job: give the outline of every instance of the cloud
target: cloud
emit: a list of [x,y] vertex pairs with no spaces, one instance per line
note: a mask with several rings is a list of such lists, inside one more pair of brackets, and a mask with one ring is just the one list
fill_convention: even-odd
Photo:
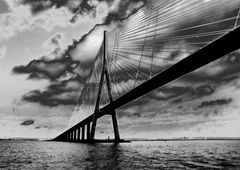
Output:
[[5,57],[7,53],[7,47],[5,46],[1,47],[0,48],[0,59],[6,58]]
[[30,6],[33,14],[37,14],[41,12],[43,12],[49,9],[54,7],[57,8],[65,7],[72,11],[74,13],[78,12],[82,14],[87,13],[89,13],[93,11],[94,7],[94,5],[89,4],[88,0],[78,1],[80,0],[64,0],[66,1],[50,0],[47,1],[43,0],[37,0],[39,1],[33,0],[22,0],[22,4],[26,5],[26,4]]
[[[103,19],[103,24],[108,24],[112,21],[121,20],[127,16],[131,15],[134,12],[139,8],[139,3],[145,2],[142,0],[136,0],[132,1],[128,0],[123,2],[118,0],[98,0],[94,1],[88,0],[68,0],[64,1],[48,0],[49,1],[42,0],[38,1],[34,0],[23,0],[19,1],[13,0],[4,1],[9,7],[9,11],[0,15],[0,41],[6,40],[20,32],[24,30],[31,30],[35,28],[39,28],[43,29],[47,31],[52,31],[56,27],[60,27],[75,26],[79,24],[77,21],[80,15],[82,19],[86,19],[83,17],[88,16],[88,19],[94,18],[98,18]],[[103,5],[106,12],[100,12]]]
[[52,127],[48,126],[44,125],[46,126],[39,126],[41,125],[37,126],[36,125],[35,129],[52,129]]
[[43,58],[39,60],[34,60],[25,66],[21,65],[22,66],[16,66],[12,69],[13,73],[18,74],[29,74],[28,78],[31,79],[44,79],[55,80],[61,77],[62,77],[66,76],[67,72],[72,73],[74,69],[79,63],[75,61],[72,61],[71,58],[66,58],[68,57],[64,58],[56,58],[52,60],[48,60],[47,58]]
[[[33,60],[26,65],[15,66],[12,70],[13,73],[18,74],[29,74],[28,78],[37,80],[46,79],[50,80],[50,85],[43,91],[35,90],[23,95],[22,100],[29,102],[39,103],[46,106],[52,106],[50,107],[61,105],[73,105],[77,103],[84,82],[91,72],[92,67],[96,54],[90,55],[96,50],[100,50],[94,45],[94,49],[89,51],[88,46],[91,46],[93,44],[98,44],[96,40],[95,29],[93,29],[93,36],[91,31],[87,34],[83,36],[80,40],[73,43],[78,45],[82,45],[83,49],[88,49],[88,51],[84,52],[80,51],[75,53],[73,47],[66,51],[61,49],[60,52],[55,51],[59,49],[59,45],[62,38],[62,34],[57,34],[50,38],[46,41],[45,46],[47,46],[47,44],[55,46],[53,49],[53,52],[48,55],[37,60]],[[69,85],[75,83],[76,86],[77,84],[77,88],[69,89]],[[102,43],[102,33],[99,40],[99,37],[96,38]],[[99,31],[103,31],[102,28],[99,27]],[[86,55],[86,58],[80,55]],[[59,55],[59,53],[64,55]],[[99,34],[96,35],[99,36]]]
[[134,118],[132,119],[137,118],[138,118],[142,117],[142,113],[137,113],[135,112],[133,113],[122,110],[119,110],[118,113],[118,118],[120,119],[125,117],[126,118]]
[[41,47],[45,48],[49,48],[53,47],[55,48],[57,47],[62,48],[60,47],[64,48],[66,44],[63,43],[64,37],[63,33],[56,33],[41,45],[43,46]]
[[39,103],[46,106],[50,106],[52,107],[60,105],[75,105],[77,102],[77,98],[75,92],[67,92],[59,94],[60,93],[56,93],[49,91],[45,91],[41,92],[40,90],[34,90],[24,95],[22,99],[25,101]]
[[6,2],[10,9],[7,13],[0,14],[0,41],[6,40],[12,37],[25,30],[32,30],[36,28],[44,29],[46,31],[51,31],[56,27],[62,27],[73,26],[75,25],[68,21],[72,18],[73,14],[65,8],[55,9],[57,8],[52,8],[36,16],[31,13],[30,7],[19,3],[21,1],[10,0]]
[[191,95],[193,96],[200,97],[204,97],[212,94],[216,91],[215,90],[211,85],[200,85],[202,86],[197,86],[193,92],[191,92]]
[[7,8],[9,8],[5,1],[4,0],[0,0],[0,14],[8,12],[9,9]]
[[170,101],[179,103],[185,101],[189,101],[202,98],[203,97],[205,97],[214,94],[215,90],[211,85],[204,85],[190,86],[170,85],[169,86],[165,86],[155,90],[147,95],[140,98],[135,101],[124,106],[123,107],[123,108],[127,108],[135,106],[145,105],[149,105],[149,102],[150,104],[152,100],[159,101]]
[[152,96],[150,96],[158,100],[168,100],[184,94],[185,93],[189,93],[191,89],[190,87],[184,87],[177,86],[173,87],[164,87],[159,89],[154,92],[152,92]]
[[[83,79],[84,79],[90,74],[93,63],[96,55],[102,42],[103,38],[103,31],[107,29],[112,29],[111,25],[105,26],[106,23],[98,24],[87,33],[78,40],[74,40],[72,44],[65,48],[66,44],[62,45],[60,43],[62,39],[62,34],[57,34],[49,38],[46,43],[42,47],[53,46],[53,51],[49,54],[37,60],[33,60],[26,65],[15,66],[12,71],[16,74],[29,74],[28,79],[48,79],[52,81],[57,81],[60,79],[77,75]],[[88,1],[81,1],[77,4],[73,4],[74,1],[67,1],[63,2],[57,1],[41,1],[23,0],[22,3],[23,7],[30,7],[31,11],[35,18],[39,18],[44,14],[46,17],[46,13],[52,10],[59,10],[65,7],[73,13],[82,14],[86,13],[88,14],[95,10],[95,8],[100,4],[92,4]],[[47,95],[48,98],[50,94],[36,90],[24,95],[23,98],[26,101],[42,101],[39,103],[46,104],[43,100]],[[124,3],[118,1],[114,3],[112,1],[98,1],[103,2],[108,4],[110,8],[112,13],[116,12],[120,9],[123,15],[123,9]],[[133,4],[137,4],[142,1],[133,1],[135,2],[126,1],[125,7],[127,11],[127,15],[124,14],[124,18],[129,15],[140,6],[138,4],[135,9]],[[72,104],[74,100],[69,100],[64,103]],[[126,4],[129,4],[131,9],[127,8]],[[65,102],[57,102],[56,105],[63,103]],[[117,20],[116,17],[111,20]],[[114,7],[110,6],[114,4]],[[55,105],[54,103],[49,105]]]
[[34,16],[35,15],[44,12],[47,10],[54,8],[58,9],[59,8],[65,7],[66,8],[74,14],[73,18],[71,19],[72,23],[76,21],[79,15],[90,15],[94,17],[95,17],[97,7],[103,3],[107,3],[109,12],[104,20],[104,24],[109,24],[113,21],[119,21],[123,20],[130,15],[135,12],[142,6],[146,3],[146,0],[127,0],[123,1],[115,0],[98,0],[94,1],[86,0],[68,0],[64,1],[50,0],[46,1],[42,0],[38,1],[32,0],[22,0],[22,4],[27,5],[29,5]]
[[206,82],[214,84],[224,84],[229,83],[229,80],[232,80],[231,81],[238,78],[239,77],[239,73],[240,59],[239,60],[240,55],[240,51],[238,50],[214,62],[187,75],[182,78],[182,80],[194,83]]
[[231,103],[232,101],[232,99],[230,98],[226,99],[220,99],[209,101],[204,101],[197,107],[200,108],[213,107],[218,106],[227,105]]
[[68,46],[68,47],[63,55],[64,56],[72,56],[70,57],[74,60],[80,61],[79,60],[84,62],[85,61],[94,60],[101,45],[103,40],[103,34],[104,30],[109,28],[101,24],[96,24],[89,32],[81,36],[82,37],[78,40],[74,40],[72,44]]
[[[69,9],[63,8],[56,8],[54,7],[47,10],[44,10],[44,12],[37,14],[39,15],[34,15],[31,10],[31,8],[29,5],[21,4],[20,1],[10,0],[6,0],[8,1],[5,1],[8,5],[10,9],[7,13],[4,13],[0,15],[0,41],[6,40],[10,38],[18,33],[23,31],[24,30],[32,30],[36,28],[40,28],[45,30],[46,31],[50,31],[54,29],[52,28],[59,27],[75,26],[74,24],[70,22],[71,18],[73,17],[73,13],[68,10]],[[33,2],[35,3],[41,4],[38,0]],[[46,0],[44,3],[47,2]]]
[[27,120],[23,122],[19,125],[25,126],[28,126],[34,124],[35,121],[33,120]]
[[34,90],[23,95],[22,100],[25,101],[29,102],[38,103],[44,106],[57,107],[55,106],[64,105],[73,105],[77,104],[79,96],[84,85],[80,77],[76,77],[66,80],[60,81],[56,83],[50,85],[43,91],[38,90]]
[[[180,116],[195,115],[200,116],[201,114],[206,115],[208,114],[204,113],[200,113],[195,107],[196,103],[203,98],[207,98],[208,96],[212,96],[216,92],[215,88],[210,85],[205,84],[201,85],[195,85],[191,86],[183,84],[181,87],[179,83],[173,83],[166,86],[160,88],[128,104],[122,107],[118,110],[118,114],[119,118],[129,118],[138,119],[143,118],[147,120],[154,119],[156,117],[166,115],[171,116],[172,113],[175,116],[182,115]],[[138,115],[137,117],[136,112]]]
[[[85,79],[89,74],[97,53],[98,52],[103,39],[103,32],[106,27],[100,24],[98,24],[87,33],[82,36],[79,40],[74,40],[72,44],[66,47],[66,44],[62,43],[63,35],[60,33],[58,33],[48,39],[43,45],[43,47],[53,46],[52,52],[49,54],[37,60],[32,60],[26,65],[15,66],[12,70],[14,74],[29,74],[28,79],[43,79],[56,80],[67,75],[69,73],[74,75],[77,74]],[[66,49],[63,49],[64,46]]]
[[[180,98],[188,101],[211,95],[215,92],[217,86],[217,82],[212,84],[209,83],[212,78],[219,73],[225,74],[222,70],[226,70],[230,69],[219,63],[210,68],[212,72],[206,71],[202,71],[209,77],[209,81],[205,79],[196,83],[192,80],[186,78],[180,80],[184,84],[181,86],[167,86],[155,91],[150,95],[141,99],[137,102],[132,104],[122,112],[121,119],[128,117],[138,120],[141,119],[147,115],[156,118],[157,115],[165,115],[176,116],[171,113],[179,114],[192,114],[193,110],[189,109],[190,111],[186,113],[184,109],[178,110],[174,110],[174,106],[170,105],[170,101],[175,101]],[[96,26],[86,34],[82,36],[79,40],[76,40],[68,47],[60,58],[63,60],[67,58],[72,62],[76,61],[79,64],[69,70],[64,68],[65,64],[68,69],[69,62],[66,63],[57,68],[61,68],[60,71],[54,68],[54,72],[49,71],[54,65],[45,66],[51,61],[59,60],[59,58],[48,59],[44,59],[44,68],[37,66],[41,64],[42,59],[37,61],[30,67],[39,69],[30,69],[30,71],[22,71],[22,73],[31,74],[37,71],[37,76],[32,77],[43,77],[51,80],[57,81],[68,72],[73,73],[78,73],[81,77],[85,71],[89,73],[88,69],[92,65],[102,40],[103,30],[111,27],[112,21],[118,21],[125,17],[129,16],[127,11],[129,8],[136,9],[141,5],[141,1],[119,1],[118,6],[107,16],[103,22],[111,25],[105,26],[101,24]],[[44,91],[36,90],[24,95],[22,100],[29,102],[35,102],[47,106],[72,105],[77,102],[77,97],[80,91],[68,90],[64,87],[62,91],[58,89],[62,89],[62,85],[60,86],[53,81]],[[185,57],[196,49],[196,47],[186,45],[191,41],[180,41],[182,42],[177,42],[173,45],[165,44],[160,44],[163,46],[158,48],[159,55],[163,55],[168,59],[181,59]],[[39,15],[39,13],[44,12],[53,8],[57,9],[66,5],[66,0],[62,5],[60,1],[48,1],[52,4],[45,4],[45,6],[38,5],[29,3],[32,11]],[[158,127],[153,119],[153,124],[148,124],[147,126],[152,125],[156,125],[151,127],[160,129],[164,126],[170,129],[172,127],[176,128],[179,127],[179,123],[174,120],[169,120],[168,125],[164,124]],[[180,48],[184,50],[174,50],[167,54],[163,53],[164,48]],[[201,121],[194,120],[189,123],[184,123],[193,126],[197,124]],[[57,47],[59,42],[55,39],[52,44]],[[175,34],[173,35],[165,34],[166,38],[180,35]],[[131,3],[136,3],[137,5],[131,8]],[[174,29],[181,29],[181,26],[188,26],[184,24]],[[192,75],[202,76],[201,72]],[[29,64],[22,67],[26,68],[31,65],[31,61]],[[164,31],[168,34],[169,29]],[[231,78],[231,76],[227,76],[224,78]],[[195,24],[193,21],[190,26]],[[61,65],[61,62],[56,64],[57,65]],[[130,13],[134,11],[130,9]],[[189,17],[185,17],[187,21]],[[186,52],[183,56],[182,52]],[[139,127],[135,126],[135,130]],[[122,74],[120,71],[118,75]],[[139,122],[138,126],[141,127]],[[170,65],[168,63],[164,65]],[[123,80],[127,82],[129,80]],[[186,127],[183,124],[182,127]]]
[[145,0],[129,0],[121,1],[122,0],[118,1],[118,4],[116,8],[108,13],[107,17],[104,20],[104,24],[110,24],[111,22],[122,21],[124,20],[136,12],[143,6],[145,5],[147,1]]

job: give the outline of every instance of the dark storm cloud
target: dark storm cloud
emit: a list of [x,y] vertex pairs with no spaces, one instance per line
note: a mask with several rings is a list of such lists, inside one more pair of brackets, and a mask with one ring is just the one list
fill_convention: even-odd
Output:
[[202,115],[207,118],[209,117],[213,117],[218,115],[219,113],[219,112],[218,108],[214,108],[212,111],[208,111],[200,113],[198,114],[201,115]]
[[143,114],[139,113],[134,112],[136,113],[131,113],[123,110],[119,110],[117,115],[119,119],[126,117],[127,118],[139,118],[143,116],[141,115]]
[[32,13],[35,14],[42,12],[51,8],[54,7],[58,8],[65,7],[72,11],[74,13],[76,13],[78,10],[81,14],[86,13],[90,13],[94,8],[94,6],[89,4],[89,0],[21,0],[22,4],[25,4],[30,5],[31,9],[32,9]]
[[[76,74],[75,70],[84,70],[81,72],[77,71],[78,75],[83,77],[83,80],[86,75],[79,75],[82,73],[87,70],[91,67],[93,61],[84,61],[74,60],[71,53],[75,48],[86,40],[87,36],[91,35],[93,31],[101,25],[97,25],[92,29],[88,32],[88,33],[84,35],[78,40],[74,40],[72,45],[68,46],[66,50],[60,49],[59,45],[59,41],[62,37],[62,35],[61,34],[57,34],[50,39],[49,41],[49,45],[54,45],[56,49],[53,49],[53,52],[49,54],[54,56],[53,60],[47,55],[37,60],[33,60],[31,61],[26,65],[15,66],[12,70],[13,73],[18,74],[29,74],[28,78],[31,79],[48,79],[52,81],[60,78],[66,76],[67,73],[71,73],[75,75]],[[62,54],[58,54],[61,50],[64,51]]]
[[[226,84],[230,82],[239,78],[240,71],[239,66],[240,68],[240,52],[238,51],[236,51],[220,59],[219,60],[189,74],[183,77],[182,80],[195,83],[204,82],[208,82],[213,84],[217,84],[221,85],[222,84]],[[214,69],[219,69],[215,71],[214,70]],[[213,72],[215,73],[210,73]]]
[[[215,88],[209,85],[204,84],[206,85],[200,85],[195,87],[193,86],[184,86],[186,87],[178,86],[172,86],[174,87],[165,86],[154,91],[149,94],[138,99],[122,107],[118,110],[118,117],[121,118],[141,118],[139,117],[151,118],[155,117],[160,114],[162,115],[168,114],[168,112],[166,106],[165,107],[166,102],[168,102],[167,107],[171,108],[175,107],[171,104],[179,104],[183,102],[186,102],[191,101],[214,94],[215,90]],[[194,113],[191,111],[187,111],[183,106],[179,106],[175,109],[178,110],[176,114],[180,115],[181,114],[185,115],[188,114],[196,114],[198,115],[202,113],[197,112],[197,108],[196,108]],[[160,111],[157,110],[161,107]],[[221,99],[220,102],[221,104]]]
[[67,72],[72,72],[75,67],[80,63],[76,61],[72,61],[71,58],[67,57],[65,58],[58,58],[51,60],[44,58],[38,60],[34,60],[32,61],[28,64],[24,66],[24,65],[19,66],[15,66],[12,71],[16,74],[29,74],[29,79],[46,79],[55,80],[61,77],[66,75]]
[[[238,14],[239,8],[233,8],[233,10],[229,10],[230,8],[226,10],[224,7],[219,7],[225,9],[220,13],[216,13],[220,9],[215,8],[211,9],[205,13],[201,14],[196,18],[187,20],[176,25],[176,30],[184,30],[182,31],[177,31],[169,34],[167,38],[170,39],[175,37],[179,37],[189,35],[196,35],[223,30],[232,29],[236,21],[235,17]],[[240,64],[240,52],[236,51],[210,64],[182,77],[181,80],[193,83],[201,83],[206,82],[213,85],[220,86],[225,83],[229,83],[229,82],[239,78],[239,74],[240,72],[239,68]],[[184,39],[184,44],[191,44],[191,47],[194,51],[202,47],[200,42],[210,42],[218,38],[221,34],[214,34],[210,36],[200,36],[197,38],[188,38]],[[179,57],[178,51],[173,51],[168,58],[175,59]],[[162,47],[156,50],[161,51],[164,46],[166,42],[163,42]],[[206,55],[202,57],[207,57]]]
[[[126,1],[120,1],[117,7],[114,7],[118,10],[111,11],[105,19],[102,24],[98,24],[93,27],[90,31],[77,40],[73,40],[73,43],[64,50],[59,48],[59,41],[62,37],[57,36],[52,38],[50,43],[56,47],[54,51],[50,54],[56,56],[52,59],[47,56],[42,58],[38,60],[32,60],[26,65],[15,66],[12,70],[14,74],[28,74],[28,79],[48,79],[53,81],[46,89],[45,91],[35,90],[26,94],[21,98],[25,101],[32,102],[36,102],[48,106],[67,105],[76,104],[77,98],[75,95],[80,95],[76,93],[73,95],[73,91],[67,91],[58,89],[62,88],[63,84],[59,85],[55,84],[55,82],[69,74],[73,76],[79,75],[83,80],[87,77],[94,60],[82,61],[74,57],[72,52],[79,46],[84,46],[84,43],[87,41],[88,37],[94,36],[95,31],[99,29],[104,25],[109,24],[113,21],[118,21],[129,16],[135,12],[143,5],[144,0],[134,0],[132,1],[128,0]],[[86,14],[90,15],[95,13],[96,6],[88,0],[46,0],[22,0],[21,3],[25,5],[30,5],[33,15],[36,15],[47,10],[51,8],[58,8],[65,7],[69,9],[74,15],[73,20],[77,19],[77,15],[81,15]],[[98,0],[98,2],[106,2],[110,7],[114,0]],[[60,56],[59,54],[60,50],[64,52]],[[80,51],[77,55],[79,55]]]
[[0,14],[7,13],[9,11],[9,7],[6,3],[5,1],[0,0]]
[[25,126],[28,126],[34,124],[35,121],[33,120],[27,120],[23,122],[19,125]]
[[[175,24],[173,29],[178,31],[172,31],[166,35],[162,35],[153,40],[154,39],[150,39],[146,41],[143,39],[141,43],[139,43],[139,49],[143,48],[141,44],[146,43],[150,45],[156,44],[159,47],[155,49],[155,52],[160,52],[168,49],[167,45],[173,44],[171,48],[176,48],[175,45],[177,45],[177,48],[180,48],[180,50],[176,50],[169,53],[166,59],[172,59],[170,60],[178,59],[182,54],[181,49],[186,50],[183,52],[189,52],[189,56],[193,50],[195,51],[203,46],[199,46],[199,42],[210,42],[214,40],[220,36],[220,34],[214,34],[210,36],[199,36],[199,34],[209,33],[218,31],[223,30],[232,29],[236,21],[235,18],[238,12],[239,8],[232,8],[235,10],[229,10],[230,8],[226,10],[224,7],[219,7],[224,9],[221,13],[217,12],[219,9],[215,7],[211,7],[204,13],[199,14],[197,17],[189,17],[189,19],[184,18],[179,18],[181,20]],[[225,82],[227,83],[239,77],[238,75],[239,71],[239,56],[239,52],[235,52],[221,59],[214,64],[208,67],[204,67],[206,73],[196,71],[187,75],[182,78],[190,82],[197,82],[195,83],[204,82],[209,82],[218,83]],[[208,69],[210,71],[219,67],[223,70],[215,74],[207,74]],[[188,38],[188,36],[192,36],[197,35],[193,38]],[[175,40],[177,36],[178,40]],[[172,38],[175,41],[171,41]],[[181,38],[185,36],[186,38]]]
[[78,76],[75,77],[68,80],[61,81],[54,84],[49,85],[48,88],[48,89],[53,90],[60,92],[67,91],[72,91],[79,90],[85,82]]
[[153,91],[151,93],[123,106],[121,109],[127,109],[133,107],[137,107],[149,105],[153,100],[158,101],[170,101],[173,103],[180,103],[185,101],[189,101],[202,98],[203,97],[208,96],[212,94],[214,94],[215,90],[211,85],[199,85],[201,86],[192,87],[188,86],[182,87],[184,86],[175,86],[171,87],[165,86]]
[[150,101],[148,97],[144,96],[145,97],[142,97],[134,101],[127,104],[120,108],[124,109],[131,108],[132,107],[136,107],[134,106],[138,107],[142,105],[146,105],[149,104]]
[[[184,100],[182,98],[178,98],[174,100],[173,99],[172,103],[177,104],[182,102]],[[181,109],[182,106],[181,105],[179,109]]]
[[[171,31],[171,33],[157,37],[153,41],[150,37],[148,41],[144,39],[138,41],[139,46],[136,47],[140,52],[142,48],[142,44],[147,44],[152,45],[156,44],[158,47],[154,52],[159,52],[164,51],[164,48],[169,49],[164,46],[166,45],[173,44],[174,47],[181,48],[180,50],[176,50],[169,53],[166,59],[172,60],[180,58],[182,56],[181,49],[185,51],[189,52],[189,56],[193,50],[194,51],[200,47],[196,45],[189,46],[190,49],[187,49],[188,44],[194,44],[201,42],[210,42],[219,37],[219,34],[215,34],[210,36],[206,36],[195,38],[191,38],[181,39],[181,37],[187,37],[191,35],[197,35],[203,33],[232,28],[236,20],[234,19],[229,20],[229,19],[224,22],[216,22],[223,19],[235,17],[239,10],[228,10],[228,12],[223,11],[221,15],[217,13],[213,13],[215,9],[209,8],[208,12],[200,14],[198,17],[194,17],[194,21],[192,18],[188,20],[184,19],[183,22],[179,22],[175,24],[176,28],[173,30],[184,30],[182,31]],[[194,89],[190,86],[187,92],[191,91],[191,96],[201,96],[213,94],[216,88],[222,85],[221,83],[228,83],[238,78],[239,68],[239,56],[238,59],[230,55],[240,56],[238,51],[221,59],[214,64],[208,67],[204,67],[205,73],[198,70],[183,77],[181,80],[190,83],[200,83],[209,84],[209,87],[203,87],[199,89]],[[181,90],[184,90],[184,88],[176,88],[177,92],[173,89],[170,90],[172,91],[162,90],[166,92],[161,95],[154,95],[152,96],[162,100],[167,100],[173,98],[177,96],[181,96]],[[115,81],[118,82],[124,81],[127,82],[130,76],[123,76],[125,70],[133,76],[136,72],[136,70],[132,70],[135,68],[126,68],[123,72],[119,71],[119,74],[117,74]],[[148,71],[141,67],[140,71],[144,73],[149,74],[149,69]],[[217,73],[211,73],[215,69],[220,69],[222,70]],[[177,37],[181,40],[169,41],[173,39]],[[210,21],[218,24],[208,24]],[[166,67],[171,66],[169,65],[165,65]],[[167,40],[161,40],[165,38]],[[185,94],[185,92],[182,93]]]
[[[125,1],[120,1],[118,6],[117,9],[119,10],[112,12],[111,11],[105,19],[104,24],[109,24],[113,21],[121,21],[126,19],[133,14],[138,11],[138,9],[145,5],[146,4],[146,0],[123,0]],[[130,12],[130,16],[129,14]]]
[[204,101],[197,107],[199,108],[212,107],[226,105],[230,104],[233,100],[230,98],[226,99],[220,99],[209,101]]
[[177,86],[169,87],[165,86],[156,90],[150,94],[149,98],[153,98],[157,100],[161,100],[165,101],[183,96],[186,98],[188,97],[189,99],[190,100],[207,96],[213,94],[215,91],[213,87],[209,85],[202,85],[194,87],[188,86],[182,87],[184,86]]
[[[104,25],[109,24],[113,20],[115,21],[121,18],[122,19],[125,17],[129,16],[139,8],[138,2],[144,2],[141,0],[135,0],[133,1],[128,1],[120,2],[118,7],[115,9],[119,9],[116,11],[111,13],[112,16],[115,13],[119,15],[114,17],[107,17],[105,22],[101,24],[96,24],[89,32],[85,34],[78,40],[73,40],[73,42],[65,51],[60,58],[56,56],[56,58],[50,60],[45,57],[38,60],[34,60],[30,62],[25,66],[16,66],[13,68],[13,72],[19,74],[29,74],[29,79],[46,79],[55,80],[66,74],[66,72],[72,72],[80,61],[73,60],[71,52],[78,46],[79,46],[86,41],[87,37],[92,36],[93,32],[100,27]],[[90,1],[86,0],[82,1],[78,0],[75,1],[71,0],[62,1],[54,0],[47,0],[49,1],[41,0],[22,0],[21,2],[24,4],[30,5],[32,10],[33,14],[38,14],[36,13],[42,12],[50,8],[54,7],[58,8],[62,7],[66,7],[70,9],[73,13],[78,11],[80,14],[94,10],[95,6],[91,5]],[[59,44],[58,40],[59,36],[52,39],[50,42],[58,46]],[[112,4],[113,0],[99,0],[99,2],[107,2],[108,4]],[[87,65],[82,63],[80,69]],[[136,4],[137,8],[134,7]],[[59,51],[58,47],[56,50]],[[73,5],[80,4],[76,6]],[[90,62],[88,66],[92,63]],[[55,53],[56,51],[52,52]]]
[[71,56],[71,51],[75,49],[76,49],[77,46],[83,44],[81,43],[85,42],[89,35],[90,37],[94,32],[96,29],[100,29],[98,28],[102,26],[105,24],[96,24],[93,28],[89,30],[89,32],[81,36],[82,37],[78,40],[73,40],[73,43],[70,45],[69,45],[67,49],[63,55],[64,56]]
[[202,97],[210,95],[214,93],[215,91],[215,89],[210,85],[202,85],[197,87],[191,92],[191,96]]
[[[197,18],[186,20],[177,26],[177,30],[183,30],[174,33],[170,36],[179,36],[192,34],[199,33],[205,33],[209,31],[209,30],[214,31],[224,30],[228,29],[232,29],[236,21],[234,18],[238,14],[239,8],[234,7],[227,9],[223,6],[219,6],[216,4],[217,5],[213,8],[210,7],[208,11],[205,10],[205,13],[200,14]],[[214,39],[219,37],[218,33],[213,35],[210,36],[212,37],[207,36],[203,36],[199,38],[190,38],[186,40],[192,43],[199,42],[206,42],[209,40]],[[197,29],[185,29],[187,28],[191,28],[195,26],[197,26]],[[222,19],[226,19],[227,17],[228,19],[221,22],[217,22]],[[221,9],[218,8],[223,8],[221,12],[216,12]],[[229,18],[233,18],[233,19],[229,19]]]
[[41,92],[40,90],[35,90],[23,95],[22,99],[25,101],[39,103],[46,106],[50,106],[52,107],[60,105],[72,105],[76,104],[76,100],[75,100],[71,97],[67,97],[67,96],[64,98],[58,98],[58,94],[59,96],[62,94],[52,92],[50,91],[45,91]]
[[191,88],[189,87],[181,87],[175,86],[177,87],[169,87],[171,88],[165,87],[161,88],[157,90],[150,94],[153,94],[149,97],[155,98],[157,100],[168,100],[174,98],[183,94],[186,93],[190,92]]
[[23,94],[22,100],[24,101],[36,103],[46,106],[54,107],[60,105],[74,105],[77,103],[79,95],[83,87],[83,83],[82,83],[80,78],[72,78],[70,79],[55,83],[50,85],[43,91],[38,90],[34,90],[24,95]]
[[52,129],[52,127],[48,126],[36,126],[35,129]]
[[[131,8],[130,13],[135,11],[139,7],[139,3],[144,3],[145,1],[134,0],[132,1],[120,1],[119,5],[116,12],[110,13],[105,19],[104,24],[97,25],[86,34],[82,36],[79,40],[75,40],[72,45],[68,47],[61,60],[68,60],[68,62],[60,63],[62,62],[56,62],[56,66],[48,63],[53,62],[59,59],[54,59],[49,61],[35,60],[31,62],[26,66],[19,66],[14,68],[13,71],[16,73],[22,73],[29,74],[29,78],[33,78],[37,79],[48,78],[51,80],[56,80],[68,72],[73,72],[77,63],[80,69],[86,66],[84,63],[74,62],[70,51],[74,50],[77,46],[81,46],[86,40],[90,36],[91,36],[96,29],[103,26],[105,24],[109,24],[113,21],[118,21],[127,16],[127,12]],[[214,91],[213,87],[207,85],[204,87],[199,87],[195,88],[191,87],[179,87],[163,88],[158,91],[158,93],[153,93],[149,98],[141,99],[142,101],[138,103],[145,103],[150,99],[161,100],[165,101],[179,97],[187,94],[191,97],[200,97],[212,94]],[[237,70],[237,64],[234,72],[231,68],[224,64],[220,65],[227,71],[221,74],[226,74],[223,79],[219,79],[218,75],[206,75],[199,73],[194,74],[190,75],[191,80],[187,77],[183,77],[188,81],[192,82],[201,78],[200,82],[207,82],[214,79],[226,81],[226,79],[234,79],[232,72],[236,77],[235,73],[240,69]],[[31,5],[34,13],[40,12],[48,9],[54,6],[58,8],[63,6],[68,7],[68,1],[58,1],[50,0],[47,5],[47,1],[43,1],[23,0],[24,4],[28,4]],[[50,99],[52,95],[52,89],[57,87],[53,85],[51,89],[48,86],[48,90],[42,92],[38,90],[30,92],[29,95],[24,95],[23,99],[26,101],[37,102],[46,105],[44,98]],[[178,57],[179,53],[178,51],[175,51],[169,56],[172,60]],[[59,101],[46,100],[48,102],[54,102],[50,106],[54,106],[59,104],[63,104],[65,102]],[[196,24],[193,22],[188,25],[186,23],[180,24],[182,28]],[[39,67],[43,63],[50,66],[48,67]],[[66,103],[73,103],[72,99],[71,101],[67,100]],[[116,79],[122,80],[122,77],[118,76]],[[47,69],[49,68],[54,68],[54,71]],[[171,36],[179,36],[178,34],[170,35]],[[81,1],[81,3],[86,2],[88,1]],[[93,9],[89,8],[89,12]],[[122,76],[122,73],[117,74]],[[132,106],[137,105],[133,103]],[[226,63],[228,61],[223,61]]]
[[[70,10],[74,15],[71,21],[74,22],[77,20],[78,15],[91,15],[95,17],[97,4],[92,2],[91,0],[40,0],[22,0],[21,3],[25,5],[29,5],[31,8],[31,10],[34,15],[45,11],[53,7],[58,8],[64,7]],[[120,21],[132,14],[136,12],[139,8],[145,4],[146,0],[125,0],[119,2],[117,7],[115,8],[118,10],[111,11],[104,20],[104,24],[109,24],[113,21]],[[97,2],[104,2],[108,4],[110,6],[113,4],[114,0],[97,0]]]

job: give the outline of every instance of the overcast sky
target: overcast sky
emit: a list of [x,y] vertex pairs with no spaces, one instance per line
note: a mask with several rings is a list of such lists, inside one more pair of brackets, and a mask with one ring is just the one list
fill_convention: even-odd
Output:
[[[17,137],[28,137],[51,138],[56,136],[69,126],[69,120],[73,112],[87,75],[87,69],[98,50],[102,41],[103,29],[111,30],[115,22],[127,16],[144,4],[145,0],[125,1],[113,0],[89,1],[67,0],[63,2],[51,0],[45,1],[23,0],[0,0],[0,75],[1,79],[0,88],[0,138]],[[119,129],[122,138],[131,137],[157,138],[166,137],[199,136],[215,136],[240,137],[240,69],[240,52],[237,51],[170,84],[153,92],[146,96],[118,110]],[[112,124],[108,116],[102,118],[98,123],[96,135],[100,137],[112,136]],[[95,27],[96,24],[105,24]],[[81,117],[87,116],[82,113]]]

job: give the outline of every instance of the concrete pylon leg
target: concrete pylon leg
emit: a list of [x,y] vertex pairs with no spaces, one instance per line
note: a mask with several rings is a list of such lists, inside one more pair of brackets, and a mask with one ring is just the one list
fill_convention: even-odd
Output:
[[119,132],[117,119],[116,115],[116,111],[114,111],[116,110],[112,111],[112,118],[114,133],[115,139],[116,141],[120,140],[120,137]]
[[94,140],[95,135],[95,131],[97,122],[97,118],[95,117],[97,113],[93,113],[95,114],[93,119],[92,124],[90,135],[90,140]]

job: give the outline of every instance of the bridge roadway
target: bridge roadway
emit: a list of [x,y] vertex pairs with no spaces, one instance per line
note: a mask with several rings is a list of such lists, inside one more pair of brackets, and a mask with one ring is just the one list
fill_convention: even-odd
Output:
[[[105,115],[110,114],[112,110],[116,109],[145,95],[157,88],[161,87],[181,77],[186,74],[191,72],[222,57],[236,50],[240,49],[240,26],[226,34],[194,53],[172,66],[160,73],[156,75],[147,81],[123,95],[116,99],[112,102],[100,109],[100,111],[97,115],[97,119]],[[66,135],[70,132],[80,127],[87,125],[92,122],[93,118],[93,114],[91,115],[74,126],[53,139],[55,141],[65,141]]]

